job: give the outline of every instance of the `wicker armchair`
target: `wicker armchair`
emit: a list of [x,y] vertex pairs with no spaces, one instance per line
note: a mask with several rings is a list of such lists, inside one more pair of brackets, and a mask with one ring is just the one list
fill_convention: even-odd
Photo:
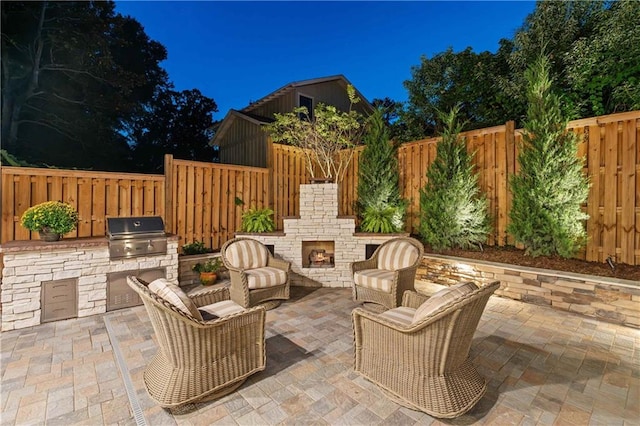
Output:
[[407,237],[401,237],[388,240],[380,245],[369,259],[363,261],[353,262],[351,266],[354,282],[352,290],[353,300],[357,302],[365,302],[377,304],[386,309],[395,308],[401,304],[403,293],[407,290],[413,290],[415,286],[415,274],[423,256],[424,249],[422,243],[415,239]]
[[501,285],[497,281],[478,288],[472,282],[473,288],[463,292],[449,288],[429,298],[408,290],[403,297],[403,306],[378,314],[357,307],[352,313],[355,341],[355,371],[382,388],[390,397],[403,406],[422,411],[439,418],[451,418],[459,416],[471,409],[486,392],[486,381],[477,371],[469,359],[471,341],[489,297]]
[[273,257],[269,251],[261,242],[249,238],[239,237],[228,241],[221,247],[221,255],[223,262],[230,274],[230,296],[233,301],[246,308],[262,304],[267,310],[278,306],[282,300],[288,300],[290,290],[290,272],[291,266],[289,262]]
[[[144,383],[151,398],[164,408],[178,409],[186,404],[216,399],[234,391],[252,374],[265,369],[266,358],[265,345],[265,310],[261,307],[245,309],[230,301],[227,288],[213,288],[190,297],[169,283],[160,291],[155,291],[154,284],[162,279],[149,284],[135,277],[128,276],[127,283],[141,298],[151,320],[159,349],[144,372]],[[175,299],[175,304],[170,301]]]

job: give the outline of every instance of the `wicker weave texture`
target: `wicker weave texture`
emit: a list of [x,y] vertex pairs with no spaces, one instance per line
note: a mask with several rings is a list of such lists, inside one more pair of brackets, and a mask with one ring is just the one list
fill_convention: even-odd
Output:
[[400,306],[404,292],[408,290],[414,290],[415,286],[415,275],[424,253],[424,248],[422,243],[414,238],[406,237],[397,237],[389,240],[380,245],[369,259],[357,262],[353,262],[351,266],[352,274],[367,269],[376,269],[378,264],[378,257],[383,247],[388,244],[399,242],[405,242],[410,244],[417,248],[419,253],[416,262],[412,265],[405,268],[399,269],[395,272],[390,293],[358,285],[354,282],[352,290],[353,300],[357,302],[369,303],[373,303],[381,305],[388,309],[394,308]]
[[248,286],[248,278],[243,269],[237,268],[231,265],[227,257],[226,253],[229,247],[236,242],[249,240],[262,245],[259,241],[244,237],[238,237],[228,241],[221,247],[221,257],[230,274],[230,281],[231,283],[229,288],[231,300],[240,305],[246,308],[256,306],[265,302],[277,300],[288,300],[290,292],[290,272],[291,266],[289,262],[273,257],[269,251],[264,247],[268,254],[267,266],[282,270],[287,273],[287,280],[285,284],[266,288],[252,289],[250,290]]
[[[144,371],[144,382],[150,396],[161,406],[167,408],[175,408],[185,404],[214,398],[225,394],[238,386],[254,373],[265,369],[266,362],[265,341],[265,311],[261,306],[232,315],[209,321],[199,321],[181,312],[149,291],[143,281],[129,276],[128,283],[140,296],[148,313],[156,335],[159,350]],[[218,288],[192,299],[199,306],[203,306],[203,301],[217,301],[230,299],[227,288]]]
[[[452,418],[464,414],[478,402],[486,391],[486,383],[472,364],[468,357],[472,339],[490,295],[501,285],[497,281],[476,290],[461,300],[454,301],[438,310],[419,322],[406,326],[401,325],[360,308],[355,309],[352,314],[355,345],[355,370],[388,392],[401,404],[439,418]],[[405,301],[412,299],[405,296]]]

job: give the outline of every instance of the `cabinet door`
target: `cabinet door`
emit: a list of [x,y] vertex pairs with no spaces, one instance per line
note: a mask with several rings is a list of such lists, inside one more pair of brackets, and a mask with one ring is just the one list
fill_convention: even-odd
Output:
[[42,283],[41,296],[41,323],[77,317],[77,279],[62,279],[64,280],[46,281]]
[[111,311],[128,307],[141,305],[142,301],[135,291],[127,285],[126,277],[130,275],[136,276],[147,282],[166,276],[165,268],[153,268],[155,269],[136,270],[117,272],[107,274],[107,311]]

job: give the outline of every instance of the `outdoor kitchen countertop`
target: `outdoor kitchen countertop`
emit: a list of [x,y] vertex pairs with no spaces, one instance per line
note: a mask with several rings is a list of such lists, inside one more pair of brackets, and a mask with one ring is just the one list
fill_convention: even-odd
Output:
[[[108,238],[105,235],[100,237],[65,238],[58,241],[52,242],[48,242],[41,240],[23,240],[6,242],[0,245],[0,253],[7,253],[49,249],[64,249],[75,248],[108,246],[109,242]],[[167,240],[178,240],[178,235],[172,234],[167,234]]]

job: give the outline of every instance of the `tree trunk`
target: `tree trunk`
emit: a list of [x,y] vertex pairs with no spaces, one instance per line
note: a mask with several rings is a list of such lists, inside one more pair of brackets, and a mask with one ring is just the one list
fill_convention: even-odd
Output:
[[17,145],[18,133],[20,122],[20,116],[22,108],[26,101],[34,95],[35,91],[39,84],[40,68],[42,55],[44,44],[42,37],[42,31],[48,2],[43,1],[37,28],[34,34],[34,44],[36,48],[34,53],[33,60],[28,83],[24,89],[17,87],[24,83],[21,81],[11,83],[10,74],[10,61],[8,55],[3,55],[4,92],[2,99],[2,138],[5,148],[10,152],[14,152]]

